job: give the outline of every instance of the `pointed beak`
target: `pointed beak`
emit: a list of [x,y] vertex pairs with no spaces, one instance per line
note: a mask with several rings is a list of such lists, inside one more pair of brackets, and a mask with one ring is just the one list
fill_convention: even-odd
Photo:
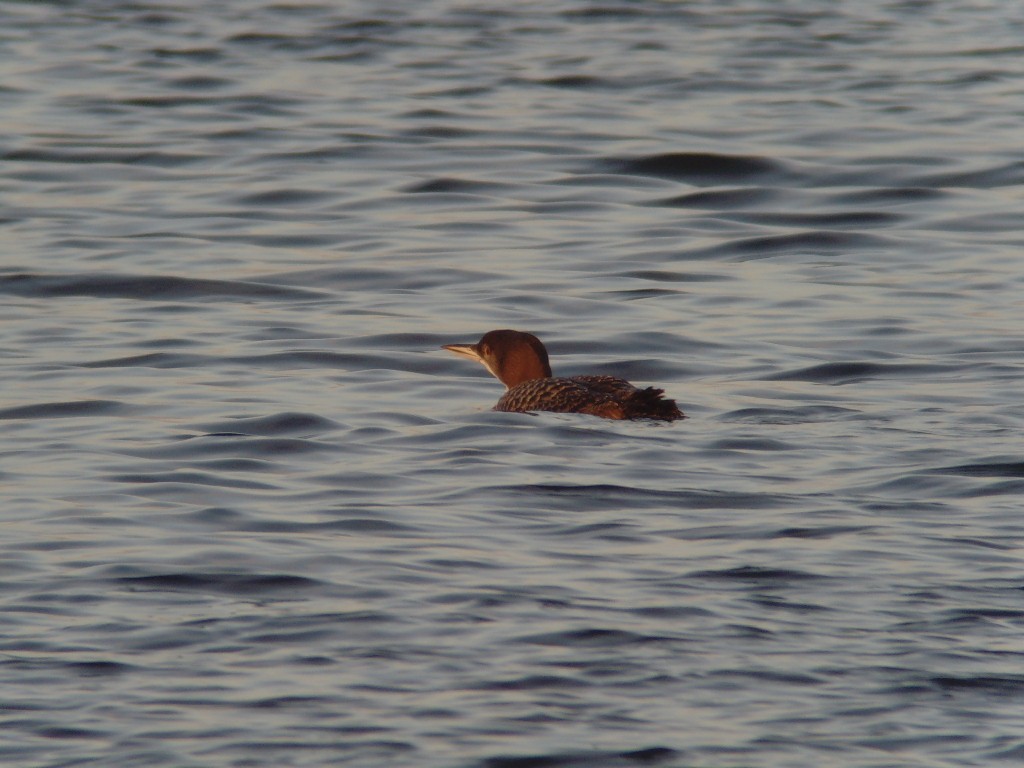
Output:
[[449,345],[443,345],[442,348],[458,355],[466,357],[481,362],[483,362],[478,352],[475,344],[451,344]]

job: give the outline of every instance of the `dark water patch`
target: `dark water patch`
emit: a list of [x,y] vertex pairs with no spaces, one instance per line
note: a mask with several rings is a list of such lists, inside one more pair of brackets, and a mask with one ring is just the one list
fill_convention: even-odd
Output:
[[[614,2],[588,4],[584,7],[571,7],[557,12],[559,16],[571,21],[581,20],[602,22],[619,20],[628,21],[641,17],[648,18],[657,13],[657,9],[647,10],[627,4]],[[685,11],[679,11],[679,17],[689,18],[690,14]]]
[[989,462],[973,463],[936,468],[929,471],[934,473],[980,477],[1010,477],[1019,478],[1024,477],[1024,461],[995,461]]
[[[612,204],[602,200],[594,200],[588,201],[579,199],[564,201],[550,201],[538,203],[528,203],[520,205],[520,210],[531,215],[540,215],[573,217],[598,216],[607,214],[608,209]],[[512,227],[507,227],[490,223],[491,227],[496,231],[505,228],[512,229]],[[478,225],[473,226],[487,226],[487,224]]]
[[[363,412],[375,426],[371,427],[358,427],[351,430],[348,434],[355,435],[362,435],[370,440],[380,437],[401,437],[406,428],[432,427],[439,426],[447,427],[448,421],[401,410],[375,409]],[[418,385],[406,391],[419,391]],[[407,438],[414,440],[417,436],[411,435]],[[443,391],[450,391],[446,387]],[[432,435],[429,439],[435,439]]]
[[80,149],[27,149],[13,150],[0,154],[0,161],[15,162],[51,163],[61,165],[85,165],[110,164],[167,168],[175,168],[205,162],[210,158],[206,155],[183,153],[171,153],[164,151],[140,151],[105,149]]
[[425,270],[403,269],[397,273],[392,269],[346,266],[310,270],[299,270],[269,275],[265,275],[263,279],[276,285],[314,284],[332,291],[362,291],[367,293],[398,290],[411,291],[469,285],[498,279],[494,273],[477,269],[454,268],[442,266],[435,266]]
[[103,660],[105,661],[98,661],[69,662],[63,666],[70,672],[81,677],[113,677],[133,671],[137,668],[126,663]]
[[650,201],[648,205],[664,207],[694,208],[716,210],[731,210],[763,203],[778,197],[780,193],[778,189],[761,187],[748,187],[694,192],[668,198],[664,198]]
[[146,109],[160,109],[173,110],[183,107],[213,105],[220,105],[224,102],[219,96],[201,95],[195,92],[187,94],[174,94],[131,97],[115,100],[113,103],[127,107]]
[[857,232],[817,230],[786,234],[737,238],[718,245],[683,252],[685,258],[701,258],[734,257],[742,259],[771,258],[781,254],[825,254],[885,248],[893,245],[893,241],[884,237]]
[[262,154],[260,160],[269,165],[273,165],[277,162],[292,163],[310,163],[318,165],[327,162],[350,161],[360,153],[358,149],[346,144],[340,146],[335,142],[330,144],[303,149],[277,153],[269,152]]
[[[945,612],[941,625],[950,628],[966,625],[999,623],[1003,624],[1024,625],[1024,608],[1013,609],[973,608],[971,609],[958,609]],[[1001,548],[1007,551],[1011,551],[1013,547],[1008,546]],[[1018,655],[1024,656],[1024,650],[1017,651]]]
[[629,175],[651,176],[705,186],[733,183],[739,180],[762,181],[766,178],[783,176],[787,173],[781,163],[763,157],[743,155],[731,155],[711,153],[682,152],[651,155],[632,158],[610,159],[599,163],[599,169]]
[[508,189],[508,185],[453,177],[438,177],[406,186],[403,191],[414,194],[427,193],[453,193],[476,194],[490,193]]
[[993,189],[1024,184],[1024,161],[1015,160],[1008,163],[1004,163],[974,170],[947,172],[926,175],[914,180],[912,185],[939,188]]
[[649,289],[616,290],[599,292],[599,295],[620,299],[624,301],[631,301],[682,295],[684,292],[679,290],[648,288]]
[[334,632],[329,629],[323,628],[319,629],[309,629],[286,631],[276,631],[256,633],[245,636],[245,642],[254,644],[258,647],[262,647],[268,644],[305,645],[314,645],[320,641],[324,641],[334,636]]
[[982,753],[982,759],[987,762],[997,760],[1002,764],[1011,764],[1015,762],[1019,763],[1024,762],[1024,743],[1018,743],[1018,741],[1008,737],[1000,737],[994,740],[997,745],[997,749],[991,749],[986,752]]
[[414,108],[404,112],[399,115],[402,119],[415,120],[451,120],[456,123],[465,116],[460,113],[445,109],[433,107]]
[[273,462],[263,459],[232,457],[223,458],[192,462],[191,466],[196,469],[209,472],[252,473],[271,473],[281,471],[284,467]]
[[[491,411],[490,408],[497,396],[492,401],[481,398],[481,402],[472,404],[475,412],[462,415],[463,420],[479,420],[478,423],[472,423],[447,426],[442,434],[445,444],[454,445],[484,445],[493,444],[497,437],[504,445],[508,436],[501,437],[501,430],[510,428],[522,424],[521,418],[529,415]],[[456,486],[452,493],[461,493],[461,486]],[[382,432],[378,435],[388,436],[391,432]],[[431,437],[430,441],[436,441],[436,437]]]
[[180,59],[198,63],[210,64],[218,61],[225,55],[222,49],[198,47],[174,48],[159,47],[152,50],[151,54],[156,58],[173,60]]
[[[996,233],[1011,233],[1015,236],[1020,230],[1020,211],[1014,211],[974,214],[947,217],[930,222],[931,228],[937,231],[947,231],[961,233],[975,232],[991,237]],[[998,288],[998,284],[989,284],[985,287]]]
[[[55,659],[20,658],[13,657],[0,662],[0,668],[12,668],[17,670],[34,671],[52,670],[60,674],[68,674],[83,678],[98,677],[112,677],[138,670],[136,666],[120,662],[105,660],[63,662]],[[7,704],[4,708],[18,708],[11,704]]]
[[706,609],[692,606],[670,605],[659,605],[627,609],[626,613],[646,618],[675,620],[699,617],[703,618],[712,616],[713,612]]
[[229,527],[233,529],[247,519],[247,515],[237,510],[226,507],[206,507],[182,514],[180,519],[201,524],[207,526]]
[[492,562],[486,562],[478,560],[443,558],[435,558],[421,561],[422,565],[434,570],[445,572],[452,571],[463,571],[467,570],[472,571],[500,569],[505,566]]
[[776,532],[772,537],[779,538],[812,539],[827,539],[844,535],[861,533],[873,530],[868,526],[852,526],[832,525],[834,526],[800,527],[785,528]]
[[374,518],[347,518],[308,523],[280,520],[266,520],[233,526],[234,529],[265,533],[297,533],[302,534],[333,531],[373,536],[406,537],[420,533],[420,529],[412,526]]
[[827,363],[770,375],[764,378],[770,381],[806,381],[818,383],[839,385],[859,382],[871,379],[890,377],[917,376],[935,374],[945,374],[960,368],[956,366],[950,366],[926,364],[886,364],[858,361],[860,362],[847,362]]
[[[227,242],[233,242],[256,245],[267,249],[312,248],[329,248],[338,246],[346,238],[337,234],[318,234],[309,232],[300,234],[274,235],[249,235],[221,237],[210,237],[211,240]],[[326,298],[322,293],[318,296],[311,291],[305,297],[310,298]],[[162,238],[166,233],[153,233]]]
[[1004,675],[950,676],[944,675],[932,678],[931,683],[942,691],[951,693],[962,692],[975,692],[1000,697],[1024,697],[1024,675]]
[[[397,755],[418,751],[415,743],[393,740],[352,738],[347,729],[332,726],[331,731],[336,733],[335,740],[299,738],[274,738],[273,734],[252,740],[232,741],[229,747],[223,747],[218,751],[233,754],[237,753],[259,755],[258,759],[242,761],[241,765],[268,764],[275,765],[302,764],[306,761],[294,757],[304,753],[325,752],[332,755],[331,760],[337,764],[338,756],[344,756],[345,760],[359,759],[362,765],[396,766],[404,763]],[[372,688],[370,693],[411,693],[408,689],[393,687]],[[277,753],[280,757],[268,761],[267,757]],[[360,733],[363,729],[355,729],[352,733]],[[368,732],[376,732],[376,728]]]
[[[307,696],[289,695],[264,698],[242,704],[247,708],[274,710],[297,709],[301,710],[310,709],[317,709],[330,705],[331,699],[321,696]],[[381,728],[373,729],[367,728],[363,732],[376,732],[385,729]]]
[[905,220],[905,216],[888,212],[872,211],[834,211],[825,213],[787,213],[773,212],[732,214],[730,217],[737,221],[766,226],[802,227],[887,227],[894,226]]
[[1010,551],[1015,548],[1013,544],[1008,541],[1002,541],[984,540],[968,537],[953,537],[951,538],[943,538],[942,541],[965,546],[989,550],[1004,551]]
[[821,685],[825,679],[805,674],[780,672],[764,669],[751,669],[749,670],[717,670],[710,673],[709,677],[713,679],[732,678],[748,678],[762,683],[794,685]]
[[844,407],[815,405],[790,408],[743,408],[723,414],[719,419],[729,422],[746,422],[760,424],[785,425],[833,421],[859,415],[858,411]]
[[265,32],[241,32],[226,38],[223,42],[230,44],[237,44],[284,50],[300,50],[306,46],[309,41],[290,34]]
[[960,285],[956,287],[951,286],[949,290],[938,290],[932,291],[924,289],[914,288],[904,288],[894,289],[890,291],[890,296],[901,301],[912,302],[917,299],[934,299],[951,303],[955,302],[962,299],[964,285]]
[[769,586],[774,585],[784,585],[791,582],[824,579],[822,575],[794,569],[760,567],[756,566],[743,566],[720,570],[705,570],[692,572],[686,575],[690,578],[728,582],[747,583]]
[[573,74],[552,77],[531,81],[535,84],[554,88],[576,90],[592,90],[612,86],[613,82],[605,78],[581,74]]
[[758,597],[751,600],[758,605],[771,610],[780,610],[791,611],[798,614],[804,614],[830,611],[832,608],[822,605],[805,602],[794,602],[776,598]]
[[413,138],[434,139],[448,141],[454,139],[467,139],[473,137],[479,136],[483,133],[478,130],[446,124],[425,126],[405,131],[403,135]]
[[138,346],[143,348],[162,349],[199,346],[200,342],[194,339],[177,337],[169,337],[165,338],[141,339],[137,342]]
[[1014,480],[988,484],[982,487],[963,489],[952,495],[955,495],[960,498],[980,498],[990,496],[1007,495],[1012,496],[1017,494],[1024,493],[1024,480]]
[[334,431],[339,427],[337,423],[318,415],[298,412],[284,412],[265,416],[230,419],[205,425],[203,429],[210,433],[231,433],[241,435],[254,435],[268,437],[275,437],[289,435],[311,435]]
[[583,629],[534,634],[513,638],[514,642],[532,645],[561,646],[580,649],[587,648],[622,648],[641,645],[682,642],[682,638],[664,635],[653,635],[615,629],[596,628]]
[[190,354],[157,352],[81,363],[77,363],[77,367],[98,369],[107,368],[133,367],[148,368],[200,368],[209,363],[209,356]]
[[277,490],[277,486],[268,483],[251,480],[243,480],[239,478],[229,478],[222,475],[202,472],[176,470],[168,472],[138,473],[113,475],[107,478],[113,482],[130,484],[153,485],[165,484],[216,487],[267,491]]
[[247,596],[286,593],[306,594],[309,590],[323,586],[324,582],[306,577],[284,574],[257,574],[235,573],[195,572],[191,573],[172,573],[118,578],[114,580],[134,591],[157,591],[209,593]]
[[143,300],[181,300],[215,298],[287,300],[322,299],[325,294],[312,290],[243,281],[230,281],[163,276],[105,273],[83,273],[71,275],[47,275],[26,273],[0,275],[0,292],[29,298],[59,298],[71,296],[88,296],[98,298],[117,298]]
[[639,188],[647,187],[654,190],[663,191],[667,188],[672,190],[673,184],[669,181],[665,181],[652,177],[632,176],[614,173],[588,173],[584,172],[548,180],[544,183],[553,186],[560,186],[576,188],[593,189],[620,189],[634,191]]
[[112,734],[110,732],[83,728],[60,726],[52,726],[38,729],[35,733],[42,738],[60,740],[105,740],[110,738]]
[[248,126],[237,128],[230,128],[208,132],[204,136],[207,140],[214,141],[241,142],[270,142],[279,135],[275,130],[260,126]]
[[268,206],[275,206],[286,207],[308,205],[335,199],[337,193],[328,193],[314,190],[292,189],[285,188],[249,194],[236,199],[236,204],[261,208]]
[[908,336],[916,332],[899,321],[887,321],[879,318],[879,324],[873,327],[867,328],[863,331],[866,335],[883,337]]
[[804,447],[793,444],[767,438],[728,438],[712,442],[707,447],[712,450],[749,451],[778,451],[797,450]]
[[784,504],[785,500],[777,496],[706,490],[658,490],[610,484],[589,484],[573,485],[551,484],[528,485],[494,488],[492,492],[497,498],[508,494],[513,498],[533,498],[535,503],[542,503],[558,509],[583,510],[633,508],[638,505],[649,506],[654,503],[676,506],[682,509],[768,509]]
[[680,272],[665,270],[632,270],[624,272],[613,273],[607,276],[614,278],[618,277],[651,281],[653,282],[686,283],[694,282],[698,283],[727,281],[735,279],[727,275],[704,273]]
[[[243,432],[222,432],[218,434],[189,435],[171,443],[141,448],[135,447],[125,450],[125,454],[139,458],[156,459],[194,459],[220,456],[262,458],[275,458],[298,457],[325,452],[336,452],[340,450],[338,444],[318,441],[309,439],[271,436],[263,437]],[[289,426],[283,425],[286,432]]]
[[680,752],[670,748],[657,746],[631,751],[595,751],[555,753],[545,755],[499,756],[486,758],[478,764],[480,768],[625,768],[629,766],[659,765],[678,759]]
[[590,687],[590,683],[577,679],[560,675],[544,674],[536,674],[514,679],[486,682],[473,686],[475,690],[512,691],[553,690],[551,691],[578,689]]
[[215,90],[230,86],[236,83],[236,80],[220,77],[204,75],[191,75],[173,79],[169,81],[168,85],[173,88],[177,88],[185,90]]
[[887,207],[894,204],[925,202],[949,196],[949,192],[933,187],[883,187],[871,189],[862,189],[829,195],[825,199],[826,203],[840,205],[855,205],[874,204],[883,205]]
[[105,400],[85,400],[76,401],[45,403],[14,407],[0,410],[0,419],[36,419],[107,416],[124,411],[127,407],[124,402]]
[[551,532],[553,536],[567,537],[571,538],[582,537],[621,542],[630,541],[639,541],[640,537],[629,534],[634,529],[630,526],[617,523],[600,523],[594,524],[560,526]]
[[954,87],[992,84],[1007,81],[1013,78],[1013,73],[1007,70],[994,69],[975,71],[952,77],[947,82],[948,85]]

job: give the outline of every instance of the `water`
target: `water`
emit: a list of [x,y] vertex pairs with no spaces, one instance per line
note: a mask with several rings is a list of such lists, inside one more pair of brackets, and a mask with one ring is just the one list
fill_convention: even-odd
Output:
[[[1012,3],[908,2],[307,3],[85,2],[0,5],[0,265],[2,598],[0,760],[15,766],[456,766],[463,768],[674,766],[957,766],[1017,764],[1024,755],[1024,605],[1020,380],[1024,355],[1021,248],[1024,13]],[[536,332],[549,346],[556,374],[613,373],[666,388],[690,417],[673,425],[489,412],[502,389],[485,371],[438,349],[504,326]]]

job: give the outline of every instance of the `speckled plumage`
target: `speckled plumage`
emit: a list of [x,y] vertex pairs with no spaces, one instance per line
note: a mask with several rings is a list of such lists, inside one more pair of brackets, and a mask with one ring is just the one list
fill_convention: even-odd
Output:
[[553,377],[544,345],[534,335],[510,330],[489,331],[477,344],[444,345],[445,349],[481,362],[492,374],[509,388],[495,406],[493,410],[511,412],[546,411],[564,413],[581,413],[612,419],[650,419],[670,421],[685,418],[673,399],[664,398],[663,390],[653,387],[641,389],[622,379],[610,376]]
[[565,378],[555,377],[529,380],[508,389],[495,406],[494,410],[512,412],[546,411],[564,413],[581,413],[612,419],[639,419],[646,418],[672,421],[684,417],[674,401],[663,397],[663,390],[652,387],[640,389],[624,380],[609,376],[580,376]]

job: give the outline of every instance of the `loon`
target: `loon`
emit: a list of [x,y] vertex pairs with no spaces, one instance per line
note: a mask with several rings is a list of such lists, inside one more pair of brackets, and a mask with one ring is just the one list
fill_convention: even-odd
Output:
[[589,375],[569,377],[553,377],[546,348],[535,335],[513,330],[494,330],[487,333],[475,344],[447,344],[441,348],[482,363],[488,371],[506,386],[507,390],[494,407],[495,411],[516,412],[545,411],[564,413],[582,413],[610,419],[649,419],[669,421],[685,418],[673,399],[663,398],[664,390],[652,387],[639,389],[623,379],[602,375]]

